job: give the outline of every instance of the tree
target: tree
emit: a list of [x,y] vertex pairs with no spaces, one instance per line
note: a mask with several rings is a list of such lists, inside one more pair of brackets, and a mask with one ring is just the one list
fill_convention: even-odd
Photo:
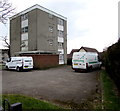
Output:
[[8,42],[7,36],[3,37],[1,37],[5,44],[4,47],[10,48],[10,44]]
[[[8,18],[14,14],[14,12],[15,8],[13,8],[11,3],[8,2],[8,0],[0,0],[0,22],[4,24],[6,24],[8,20]],[[5,44],[4,47],[7,47],[9,49],[8,54],[9,58],[10,56],[10,45],[8,41],[7,36],[3,36],[5,37],[1,36],[2,40]]]
[[1,0],[0,3],[0,22],[4,24],[6,24],[9,17],[13,15],[15,8],[13,8],[11,3],[8,2],[8,0]]
[[10,51],[10,46],[7,36],[2,36],[4,37],[1,36],[2,41],[6,44],[3,44],[4,47],[8,48],[8,56],[10,57],[11,56]]

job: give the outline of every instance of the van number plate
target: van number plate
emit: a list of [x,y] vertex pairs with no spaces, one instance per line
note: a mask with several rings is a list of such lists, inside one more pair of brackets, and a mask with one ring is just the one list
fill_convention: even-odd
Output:
[[78,63],[74,63],[74,65],[78,65]]

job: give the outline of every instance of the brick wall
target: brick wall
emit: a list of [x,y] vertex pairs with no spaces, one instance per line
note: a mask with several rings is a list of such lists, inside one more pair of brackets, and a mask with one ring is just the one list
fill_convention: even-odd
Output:
[[59,65],[59,55],[54,55],[46,54],[42,54],[38,55],[36,54],[32,55],[34,54],[30,55],[26,54],[28,55],[21,55],[24,56],[29,56],[33,57],[34,68],[45,68],[57,66]]

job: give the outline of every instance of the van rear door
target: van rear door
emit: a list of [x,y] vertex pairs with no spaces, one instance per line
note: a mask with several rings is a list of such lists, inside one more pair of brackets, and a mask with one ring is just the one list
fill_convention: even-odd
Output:
[[85,61],[85,53],[81,52],[77,52],[73,53],[72,63],[73,67],[74,68],[81,69],[85,69],[86,68]]
[[26,57],[28,58],[24,58],[23,61],[23,69],[29,69],[33,68],[33,59],[30,57]]

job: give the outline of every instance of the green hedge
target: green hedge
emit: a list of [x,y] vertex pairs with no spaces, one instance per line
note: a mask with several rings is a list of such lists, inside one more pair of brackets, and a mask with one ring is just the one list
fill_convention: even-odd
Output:
[[103,63],[105,67],[107,72],[109,73],[110,77],[114,80],[116,84],[119,88],[120,90],[120,39],[118,42],[109,47],[108,47],[107,51],[103,52],[102,57]]

